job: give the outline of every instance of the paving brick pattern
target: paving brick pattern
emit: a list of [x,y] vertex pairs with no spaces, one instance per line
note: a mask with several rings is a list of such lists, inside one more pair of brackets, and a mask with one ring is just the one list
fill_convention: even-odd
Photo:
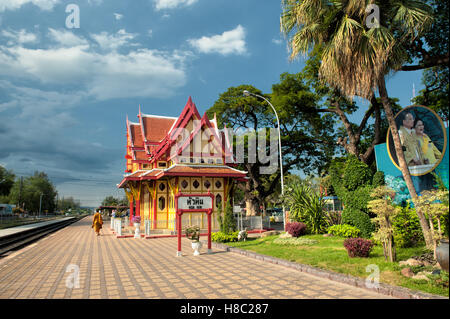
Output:
[[[176,257],[177,238],[142,239],[126,238],[116,238],[106,223],[101,236],[97,237],[91,228],[91,217],[87,217],[25,248],[0,259],[0,298],[45,299],[122,299],[148,298],[193,299],[204,298],[257,299],[278,298],[294,299],[305,298],[389,298],[388,296],[367,290],[321,278],[279,265],[266,262],[234,253],[215,247],[212,254],[206,254],[206,247],[202,248],[200,256],[193,256],[189,240],[183,237],[182,244],[183,257]],[[72,284],[75,272],[69,265],[79,266],[79,287],[75,286],[71,288],[66,285]]]

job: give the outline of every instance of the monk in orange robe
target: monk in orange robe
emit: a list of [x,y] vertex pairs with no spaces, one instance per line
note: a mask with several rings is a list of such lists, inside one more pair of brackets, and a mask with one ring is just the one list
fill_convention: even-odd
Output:
[[100,236],[100,230],[102,227],[103,222],[102,217],[99,211],[95,211],[97,212],[94,215],[93,222],[91,227],[93,228],[97,235],[98,236]]

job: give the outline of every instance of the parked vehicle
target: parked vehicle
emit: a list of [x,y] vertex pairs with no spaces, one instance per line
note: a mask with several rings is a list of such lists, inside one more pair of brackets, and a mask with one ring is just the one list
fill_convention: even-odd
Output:
[[13,214],[13,208],[17,207],[15,206],[17,205],[4,204],[0,204],[0,215],[3,216],[12,216]]

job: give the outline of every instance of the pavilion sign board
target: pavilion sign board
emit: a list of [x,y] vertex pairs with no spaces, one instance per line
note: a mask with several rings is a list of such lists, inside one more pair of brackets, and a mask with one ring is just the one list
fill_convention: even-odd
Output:
[[213,207],[212,198],[209,196],[181,196],[179,197],[178,198],[178,209],[187,210],[205,210],[212,209]]
[[212,253],[211,246],[211,216],[213,211],[214,201],[214,195],[208,191],[208,194],[187,194],[179,193],[175,195],[177,232],[178,242],[177,256],[182,256],[181,251],[182,220],[181,216],[183,213],[198,212],[202,212],[206,213],[207,217],[208,231],[208,253]]

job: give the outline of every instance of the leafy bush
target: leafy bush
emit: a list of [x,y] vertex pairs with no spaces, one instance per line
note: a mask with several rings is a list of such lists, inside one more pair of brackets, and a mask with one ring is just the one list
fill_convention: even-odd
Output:
[[227,234],[220,232],[211,233],[211,241],[224,243],[227,242],[234,242],[238,241],[238,231]]
[[356,156],[349,156],[346,162],[344,170],[344,174],[342,182],[344,187],[350,192],[355,190],[359,187],[372,182],[372,173],[368,165],[359,160]]
[[303,235],[306,234],[306,226],[304,223],[298,222],[293,222],[291,223],[286,223],[286,231],[291,235],[294,237],[298,237]]
[[294,246],[303,245],[310,245],[318,243],[318,241],[316,240],[305,238],[278,238],[273,241],[274,244],[283,245],[296,245]]
[[344,246],[347,250],[349,257],[368,257],[370,252],[372,249],[374,245],[373,245],[372,241],[362,238],[347,238],[344,242]]
[[424,239],[421,228],[419,219],[416,213],[414,208],[405,207],[393,218],[394,238],[395,244],[399,247],[413,247],[423,243]]
[[292,220],[306,224],[309,231],[316,234],[320,233],[325,229],[326,225],[325,212],[324,214],[325,201],[312,187],[309,182],[305,181],[295,183],[289,186],[284,199],[286,206],[289,207],[289,216]]
[[373,175],[372,182],[372,186],[375,187],[381,186],[385,185],[384,172],[380,171],[378,171]]
[[348,224],[357,228],[361,231],[361,236],[365,238],[370,238],[373,231],[375,231],[375,227],[370,218],[367,214],[357,209],[345,208],[342,214],[342,221],[344,224]]
[[341,225],[334,225],[329,227],[328,230],[328,234],[331,234],[336,236],[350,238],[348,237],[356,238],[360,236],[361,232],[359,229],[353,226],[347,224],[343,224]]
[[340,211],[325,211],[324,214],[327,225],[331,226],[334,225],[338,225],[342,224],[342,212]]
[[221,206],[220,204],[218,215],[218,221],[219,223],[220,231],[226,234],[231,234],[236,231],[237,226],[236,225],[236,221],[234,217],[232,206],[230,202],[230,198],[229,197],[225,205],[225,210],[223,218],[222,217],[221,210]]

